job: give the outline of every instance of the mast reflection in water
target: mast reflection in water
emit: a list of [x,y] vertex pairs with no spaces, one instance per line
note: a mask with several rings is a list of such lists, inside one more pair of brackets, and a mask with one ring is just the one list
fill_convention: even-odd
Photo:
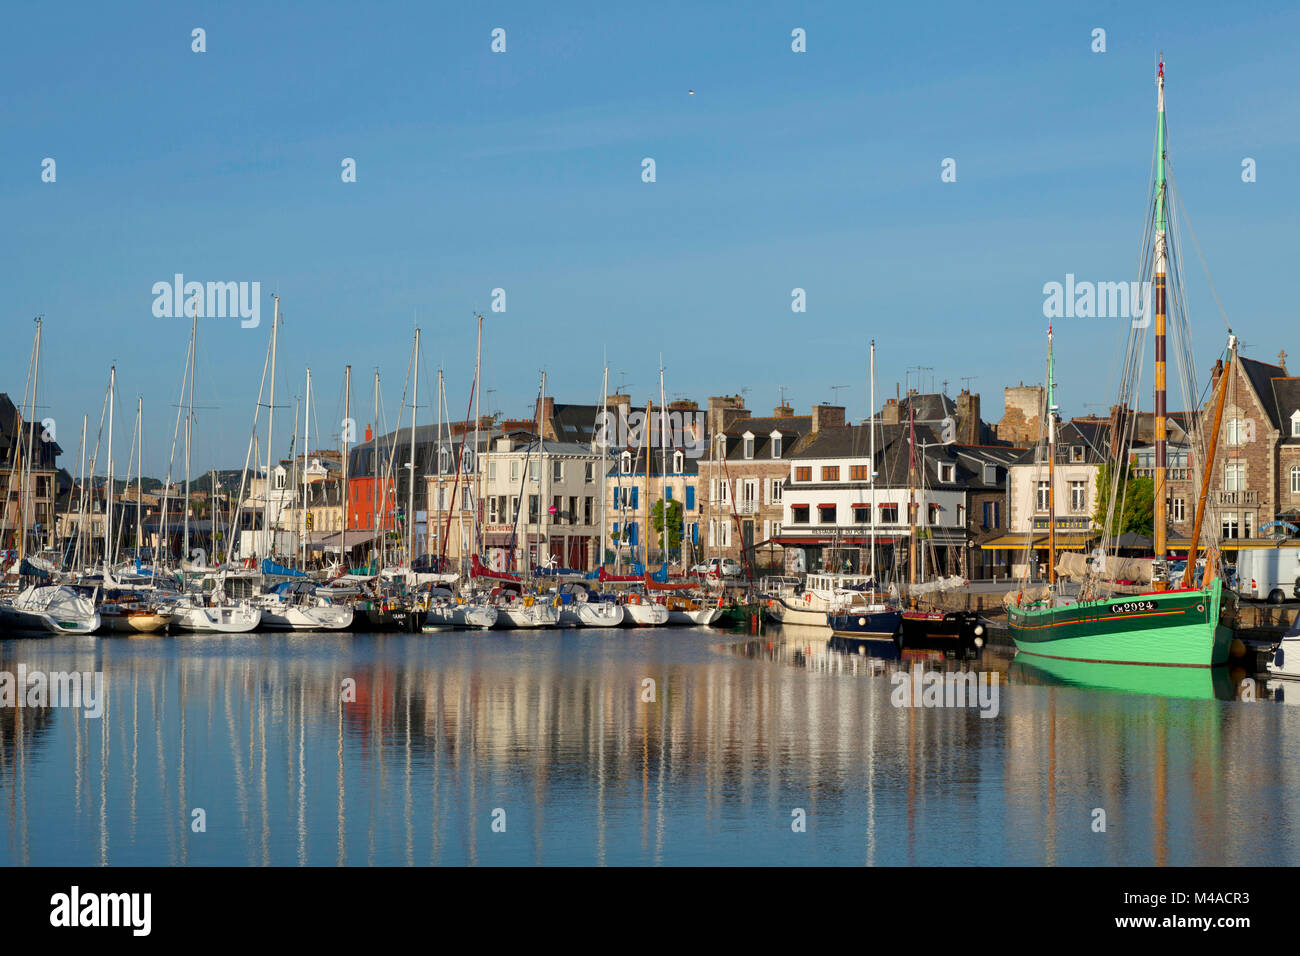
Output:
[[[1278,704],[1095,689],[1085,676],[1032,673],[1000,651],[962,662],[933,653],[883,659],[832,650],[822,632],[786,630],[740,639],[702,629],[405,635],[249,635],[144,639],[66,638],[0,641],[0,670],[103,671],[107,702],[98,721],[72,709],[0,708],[0,863],[41,865],[690,864],[1294,864],[1299,861],[1294,745],[1300,738],[1300,710]],[[999,673],[1000,709],[993,720],[970,708],[894,707],[890,672],[917,664],[928,670],[968,669]],[[1092,832],[1093,808],[1106,810],[1107,832]],[[806,832],[792,828],[796,809],[806,814]],[[355,681],[355,702],[342,701],[348,680]],[[206,832],[194,832],[195,810],[202,810]]]

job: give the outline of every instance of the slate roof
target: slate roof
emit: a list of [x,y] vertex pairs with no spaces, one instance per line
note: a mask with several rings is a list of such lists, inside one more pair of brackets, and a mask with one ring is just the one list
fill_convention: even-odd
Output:
[[[599,405],[557,404],[553,405],[553,412],[550,422],[558,441],[587,445],[589,447],[595,436],[595,424],[602,409]],[[609,410],[613,411],[614,407],[610,406]]]
[[[1062,424],[1058,429],[1056,438],[1058,449],[1064,446],[1084,446],[1084,464],[1104,464],[1108,459],[1111,431],[1109,422],[1090,422],[1070,421]],[[1037,445],[1021,452],[1014,464],[1034,465],[1045,462],[1046,449],[1045,445]]]
[[[726,458],[730,461],[741,460],[767,461],[787,459],[794,456],[802,440],[812,432],[812,416],[793,416],[781,418],[775,417],[747,418],[734,421],[725,433]],[[744,459],[744,435],[747,431],[754,435],[754,450],[752,459]],[[781,454],[778,459],[773,459],[771,452],[771,434],[775,431],[781,434]]]
[[1283,442],[1289,444],[1300,444],[1300,438],[1292,435],[1291,418],[1300,408],[1300,377],[1276,377],[1271,382],[1274,401],[1279,420]]
[[1273,379],[1285,377],[1286,373],[1282,367],[1242,356],[1237,356],[1240,367],[1263,406],[1273,428],[1281,428],[1281,419],[1277,406],[1272,383]]

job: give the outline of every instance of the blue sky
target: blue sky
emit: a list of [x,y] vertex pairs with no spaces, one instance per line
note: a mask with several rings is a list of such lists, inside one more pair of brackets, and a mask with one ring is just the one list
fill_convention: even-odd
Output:
[[[1273,4],[534,4],[167,4],[23,5],[9,10],[0,42],[0,285],[3,295],[0,389],[21,397],[35,314],[45,315],[41,396],[73,471],[82,412],[97,422],[111,362],[118,363],[120,433],[129,432],[136,394],[145,396],[145,471],[165,472],[189,321],[153,317],[151,285],[180,272],[193,281],[261,281],[264,319],[257,330],[230,319],[200,319],[195,470],[242,464],[268,337],[271,291],[278,291],[286,317],[280,340],[275,453],[285,454],[305,365],[312,365],[321,428],[342,417],[343,365],[353,363],[355,419],[369,422],[373,369],[380,368],[388,422],[395,421],[416,316],[424,332],[423,410],[433,369],[443,366],[453,414],[463,414],[473,369],[475,311],[487,316],[483,384],[504,415],[527,415],[543,368],[559,401],[597,401],[603,354],[638,402],[656,393],[661,350],[670,396],[744,392],[752,409],[766,413],[785,395],[799,409],[838,397],[856,418],[863,412],[868,340],[878,341],[878,396],[891,395],[912,366],[954,393],[970,375],[990,421],[1000,417],[1002,386],[1044,377],[1043,284],[1071,274],[1096,281],[1132,279],[1140,242],[1154,129],[1156,52],[1166,52],[1171,162],[1191,222],[1245,354],[1271,361],[1281,347],[1300,356],[1292,298],[1281,286],[1295,270],[1299,113],[1295,57],[1300,11]],[[1121,321],[1071,318],[1056,323],[1062,410],[1080,415],[1113,402]],[[1192,246],[1183,244],[1202,374],[1223,347],[1224,329]],[[357,183],[340,181],[342,158],[356,158]],[[791,313],[792,288],[806,289],[807,313]],[[943,158],[956,159],[957,182],[939,181]],[[57,182],[41,182],[42,158],[56,159]],[[507,312],[489,312],[495,287],[506,289]],[[506,29],[506,53],[490,52],[493,28]],[[206,53],[191,52],[192,28],[206,29]],[[1258,181],[1241,182],[1242,158],[1256,160]],[[655,158],[657,182],[641,182],[642,158]],[[807,53],[791,52],[793,28],[807,31]],[[1091,52],[1093,28],[1106,29],[1106,53]]]

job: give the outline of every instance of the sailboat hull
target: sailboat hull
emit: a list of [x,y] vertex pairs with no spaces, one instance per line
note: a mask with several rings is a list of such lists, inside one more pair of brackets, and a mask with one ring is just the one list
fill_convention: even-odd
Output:
[[1209,588],[1187,589],[1105,599],[1057,607],[1011,607],[1008,612],[1008,629],[1019,651],[1057,660],[1190,667],[1210,667],[1226,663],[1234,631],[1230,623],[1235,606],[1235,595],[1228,591],[1226,603],[1221,581],[1216,579]]
[[829,623],[829,613],[823,609],[808,607],[800,607],[779,597],[775,597],[770,599],[766,607],[766,612],[769,619],[783,625],[796,625],[820,627],[826,627]]

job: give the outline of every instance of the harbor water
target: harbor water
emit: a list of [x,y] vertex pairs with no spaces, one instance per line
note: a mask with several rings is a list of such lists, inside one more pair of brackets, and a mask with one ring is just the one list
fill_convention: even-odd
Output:
[[[1170,685],[1147,672],[1118,677],[1035,669],[1000,647],[961,661],[934,652],[871,655],[833,648],[818,631],[772,628],[759,636],[696,628],[384,634],[269,634],[137,638],[40,638],[0,641],[0,672],[103,672],[102,715],[73,707],[0,707],[0,863],[7,865],[430,865],[833,864],[1294,865],[1300,862],[1300,711],[1261,680],[1257,701],[1238,700],[1240,675],[1221,672]],[[985,674],[997,706],[899,704],[900,689],[924,673],[956,669]]]

